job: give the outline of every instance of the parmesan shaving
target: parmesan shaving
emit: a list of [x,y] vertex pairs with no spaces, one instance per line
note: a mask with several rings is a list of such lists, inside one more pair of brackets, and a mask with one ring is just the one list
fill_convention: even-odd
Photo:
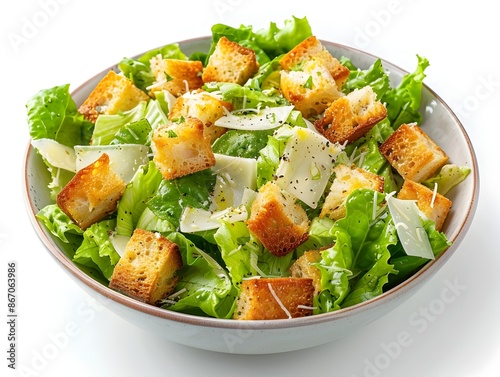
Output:
[[313,310],[317,309],[317,307],[313,307],[304,305],[297,305],[297,308],[300,309]]
[[434,186],[433,195],[431,200],[430,207],[433,208],[434,208],[434,205],[438,190],[438,185],[436,181],[434,184]]
[[273,297],[276,301],[280,307],[285,313],[290,320],[292,317],[290,313],[281,301],[274,290],[271,284],[272,283],[268,283],[268,287]]

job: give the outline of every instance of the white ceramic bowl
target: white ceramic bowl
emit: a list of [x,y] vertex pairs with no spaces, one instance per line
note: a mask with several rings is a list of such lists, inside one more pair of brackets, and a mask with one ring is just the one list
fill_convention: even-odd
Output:
[[[462,125],[447,105],[429,87],[424,87],[422,101],[423,122],[421,126],[445,151],[453,163],[470,167],[472,171],[465,181],[451,191],[448,196],[454,203],[443,230],[453,245],[410,278],[396,287],[373,299],[348,308],[329,313],[301,318],[263,321],[240,321],[205,318],[169,311],[136,301],[110,289],[76,266],[68,257],[67,246],[54,237],[37,221],[35,214],[51,201],[47,188],[49,176],[42,160],[32,147],[28,146],[25,161],[25,196],[28,210],[34,229],[54,259],[82,288],[115,313],[132,323],[177,343],[202,349],[228,353],[251,354],[264,354],[291,351],[319,345],[338,339],[388,313],[413,295],[440,269],[459,247],[472,221],[478,200],[479,180],[477,163],[472,145]],[[335,57],[348,56],[357,67],[366,68],[377,58],[364,52],[338,44],[322,41]],[[92,78],[72,93],[75,101],[79,106],[109,69],[107,69]],[[210,43],[209,36],[180,42],[181,49],[188,55],[196,51],[207,51]],[[392,83],[397,84],[406,72],[383,59],[383,67],[390,72]]]

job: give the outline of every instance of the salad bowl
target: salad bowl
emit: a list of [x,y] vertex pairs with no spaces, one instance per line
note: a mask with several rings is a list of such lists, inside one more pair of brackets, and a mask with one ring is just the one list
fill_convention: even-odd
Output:
[[[131,323],[176,343],[211,351],[241,354],[265,354],[292,351],[324,344],[344,336],[390,312],[419,291],[459,248],[473,219],[478,199],[479,182],[478,167],[473,147],[461,123],[451,110],[436,93],[424,85],[422,95],[421,109],[422,119],[421,127],[447,154],[454,164],[470,168],[470,175],[450,192],[449,197],[454,204],[442,231],[453,244],[437,257],[405,281],[374,298],[352,306],[327,313],[292,319],[238,321],[229,319],[210,318],[170,311],[138,301],[112,290],[90,270],[75,264],[71,259],[69,246],[52,235],[35,216],[43,207],[52,202],[48,188],[50,177],[42,158],[30,144],[27,148],[25,156],[24,189],[26,205],[34,229],[56,263],[85,291],[110,310]],[[322,40],[323,45],[336,57],[347,56],[356,67],[368,68],[378,57],[354,48]],[[88,96],[92,90],[110,69],[119,69],[115,66],[104,70],[73,91],[72,96],[78,107]],[[211,40],[209,36],[178,42],[185,55],[209,49]],[[389,71],[392,83],[397,84],[407,72],[382,59],[383,67]]]

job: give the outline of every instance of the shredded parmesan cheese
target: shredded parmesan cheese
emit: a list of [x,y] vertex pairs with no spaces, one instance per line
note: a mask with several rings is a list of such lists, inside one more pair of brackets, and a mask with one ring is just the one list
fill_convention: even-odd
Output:
[[434,187],[432,199],[430,205],[431,208],[434,208],[434,205],[437,194],[438,186],[437,182],[435,182],[434,185]]

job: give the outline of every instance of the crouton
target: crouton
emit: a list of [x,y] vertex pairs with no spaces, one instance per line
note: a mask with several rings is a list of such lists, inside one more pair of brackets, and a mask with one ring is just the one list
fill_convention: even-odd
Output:
[[335,81],[332,77],[323,61],[317,58],[312,58],[303,63],[300,70],[296,70],[288,71],[282,70],[280,74],[280,89],[284,97],[295,106],[296,109],[300,111],[305,118],[310,118],[321,114],[334,101],[343,95],[338,89]]
[[230,40],[223,36],[219,40],[213,53],[209,58],[208,64],[203,71],[202,78],[204,83],[211,82],[228,82],[242,85],[258,71],[259,67],[255,53],[252,49],[244,47],[237,43]]
[[419,183],[406,179],[401,189],[398,193],[397,198],[405,200],[415,200],[418,208],[431,220],[435,223],[435,227],[439,232],[441,230],[452,205],[452,201],[440,194]]
[[345,143],[351,143],[366,134],[373,126],[386,117],[387,113],[387,109],[381,102],[376,99],[376,95],[370,85],[360,89],[356,89],[346,96],[336,99],[325,111],[323,117],[315,121],[314,125],[317,130],[332,142]]
[[98,84],[79,108],[79,112],[88,120],[94,123],[100,114],[107,114],[111,115],[122,111],[126,111],[132,109],[141,101],[147,101],[151,98],[145,93],[134,85],[132,81],[127,78],[110,70],[105,77],[101,79]]
[[201,77],[203,66],[202,62],[194,60],[167,59],[163,59],[160,54],[150,59],[150,65],[152,72],[155,77],[155,81],[150,88],[150,95],[154,97],[156,91],[166,90],[170,92],[173,96],[177,97],[187,92],[201,88],[203,85],[203,81]]
[[282,256],[288,254],[301,244],[307,240],[308,236],[309,221],[305,210],[298,204],[293,196],[287,192],[283,190],[273,182],[268,182],[261,187],[251,207],[251,214],[246,223],[248,227],[269,251],[276,256]]
[[199,91],[194,93],[193,92],[187,93],[177,99],[169,113],[169,119],[174,120],[190,117],[196,118],[202,121],[205,127],[204,134],[209,136],[212,143],[228,130],[226,128],[217,126],[214,124],[216,120],[225,115],[225,109],[230,112],[232,109],[232,104],[228,102],[222,101],[211,95],[206,92]]
[[321,291],[321,273],[320,269],[316,266],[314,264],[319,262],[322,258],[320,250],[308,250],[300,257],[290,266],[289,271],[292,277],[299,278],[308,278],[312,279],[313,284],[314,288],[314,296],[318,295]]
[[79,171],[75,175],[60,192],[57,196],[57,204],[63,212],[67,214],[80,228],[85,229],[94,223],[102,219],[116,210],[117,202],[121,197],[125,189],[126,184],[110,167],[110,163],[109,156],[104,153],[94,162]]
[[402,177],[416,182],[420,182],[429,178],[435,174],[447,161],[448,157],[444,151],[416,124],[402,124],[394,133],[390,135],[384,143],[378,148],[391,165]]
[[320,217],[328,217],[335,220],[345,217],[346,213],[345,203],[347,198],[354,190],[362,188],[371,189],[382,193],[384,189],[384,179],[383,177],[354,166],[350,167],[342,164],[340,164],[335,167],[333,172],[335,176],[321,211]]
[[204,125],[199,119],[193,118],[183,118],[182,122],[161,126],[154,130],[151,142],[151,146],[153,153],[153,159],[164,179],[171,179],[180,177],[197,172],[214,166],[216,162],[215,157],[211,148],[210,137],[204,134]]
[[311,36],[297,45],[280,59],[280,64],[283,69],[287,71],[293,71],[299,69],[303,63],[314,58],[320,60],[336,83],[337,88],[340,90],[350,74],[350,70],[344,66],[334,57],[330,53],[315,36]]
[[233,315],[233,319],[244,320],[268,320],[294,318],[307,316],[313,314],[313,299],[314,289],[311,278],[301,278],[285,277],[283,278],[264,278],[244,280],[241,285],[241,291],[237,301],[237,306]]
[[160,234],[140,229],[135,229],[133,234],[126,246],[124,253],[116,265],[108,286],[140,301],[155,305],[172,293],[179,279],[176,273],[182,266],[182,259],[178,246]]

